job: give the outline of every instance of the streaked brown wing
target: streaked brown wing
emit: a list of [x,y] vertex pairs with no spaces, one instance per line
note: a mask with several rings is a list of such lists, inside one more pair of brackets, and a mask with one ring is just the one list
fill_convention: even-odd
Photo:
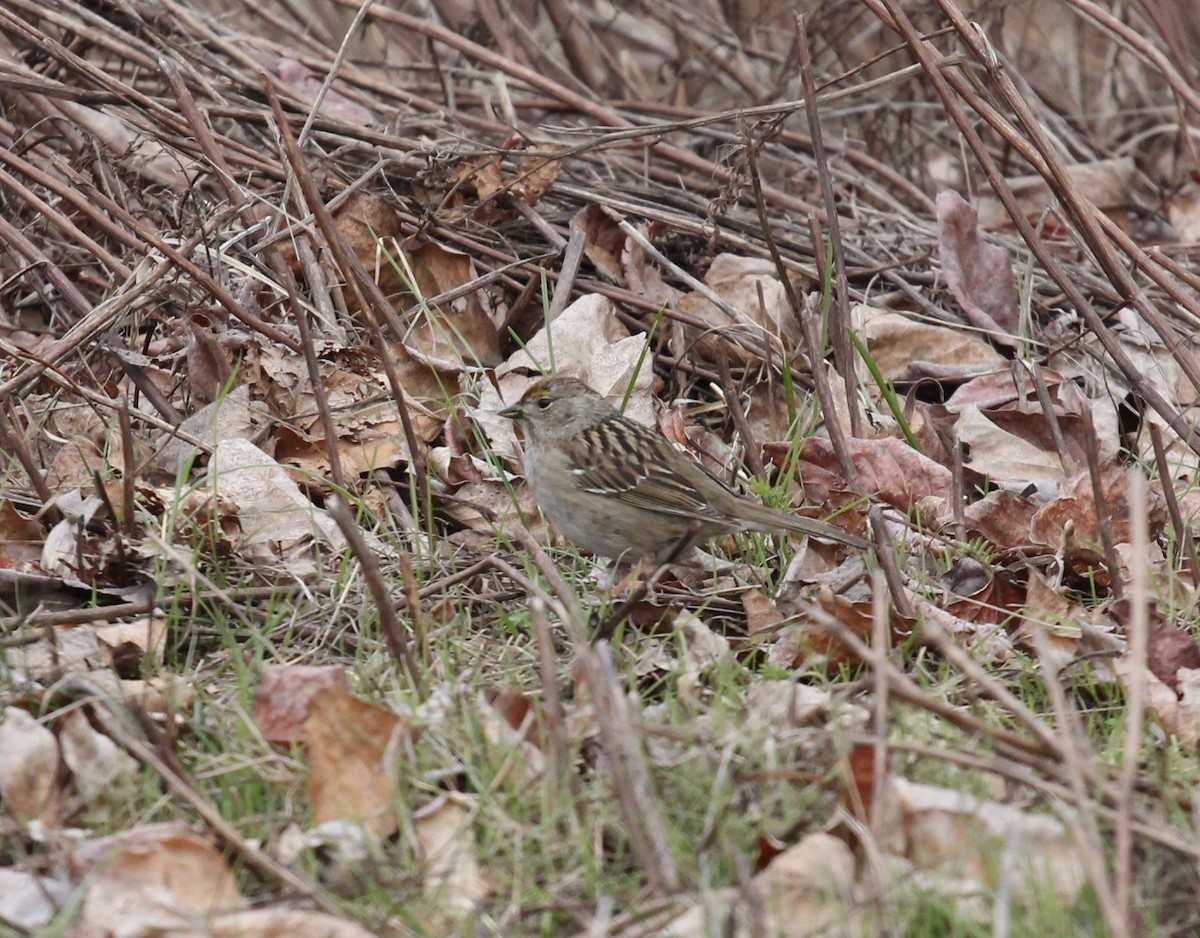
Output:
[[712,519],[712,505],[687,477],[696,473],[707,475],[702,468],[677,451],[664,439],[648,429],[621,418],[613,418],[580,433],[565,446],[571,470],[580,478],[581,487],[587,492],[612,496],[629,505],[680,517]]

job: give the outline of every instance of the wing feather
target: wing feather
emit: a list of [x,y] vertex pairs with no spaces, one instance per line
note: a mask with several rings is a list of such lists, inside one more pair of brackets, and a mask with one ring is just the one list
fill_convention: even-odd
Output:
[[711,479],[728,492],[727,487],[653,431],[619,417],[614,417],[584,431],[568,443],[566,449],[571,471],[579,477],[583,491],[614,497],[631,506],[679,517],[712,520],[717,512],[691,478]]

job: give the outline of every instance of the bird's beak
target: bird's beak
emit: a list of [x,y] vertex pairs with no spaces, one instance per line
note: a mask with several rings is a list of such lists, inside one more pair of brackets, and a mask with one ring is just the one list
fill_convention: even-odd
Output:
[[518,404],[512,404],[498,411],[498,415],[512,420],[520,419],[524,415],[522,407]]

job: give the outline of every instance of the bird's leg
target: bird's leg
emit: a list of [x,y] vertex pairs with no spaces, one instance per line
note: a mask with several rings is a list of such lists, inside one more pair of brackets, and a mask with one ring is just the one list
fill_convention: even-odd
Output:
[[[606,640],[611,637],[620,623],[638,603],[642,601],[670,566],[690,551],[697,543],[699,524],[689,528],[658,561],[650,575],[637,586],[596,630],[593,636],[593,641]],[[633,570],[614,588],[613,595],[621,595],[618,591],[628,587],[640,572],[645,563],[644,558],[636,564]]]

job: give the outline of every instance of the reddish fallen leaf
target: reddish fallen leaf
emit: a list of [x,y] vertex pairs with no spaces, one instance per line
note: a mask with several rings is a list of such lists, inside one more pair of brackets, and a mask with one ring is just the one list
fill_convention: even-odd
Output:
[[[849,814],[864,824],[870,825],[876,787],[876,746],[864,743],[859,743],[852,746],[845,758],[845,769],[843,773],[845,784],[840,801]],[[885,776],[890,776],[890,752],[889,757],[885,763]]]
[[[501,361],[498,329],[484,303],[484,293],[473,290],[455,300],[431,307],[418,317],[416,327],[404,338],[407,348],[429,360],[458,364],[494,366]],[[408,262],[422,301],[461,288],[478,279],[474,261],[468,254],[431,242],[408,250]],[[409,301],[415,303],[418,298],[410,294]]]
[[[914,511],[942,522],[952,518],[952,475],[949,469],[934,462],[899,439],[884,438],[873,440],[850,439],[846,441],[850,457],[858,473],[860,489],[874,498],[907,513]],[[797,469],[807,497],[819,506],[835,491],[846,488],[832,445],[826,438],[812,437],[804,443]],[[782,465],[787,453],[787,443],[771,443],[764,447],[764,453],[777,465]]]
[[335,685],[348,687],[345,669],[339,666],[270,665],[265,668],[255,689],[252,711],[252,718],[265,739],[274,743],[287,744],[307,741],[306,723],[314,694],[321,689]]
[[1179,685],[1178,671],[1182,668],[1200,669],[1200,645],[1192,635],[1171,622],[1159,621],[1152,625],[1148,636],[1147,655],[1147,664],[1151,672],[1162,682],[1178,693]]
[[1008,549],[1033,544],[1032,524],[1038,505],[1031,499],[1007,490],[1001,489],[990,492],[982,499],[966,507],[964,513],[970,536],[980,535],[1001,549]]

